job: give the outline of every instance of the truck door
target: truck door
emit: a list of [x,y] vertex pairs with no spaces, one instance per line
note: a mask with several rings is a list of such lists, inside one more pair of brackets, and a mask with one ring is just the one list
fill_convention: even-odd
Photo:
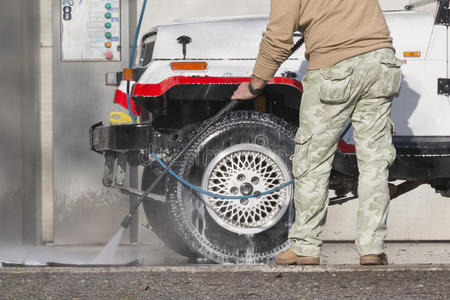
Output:
[[[446,46],[447,68],[447,72],[446,77],[441,79],[438,83],[438,93],[446,95],[448,97],[450,93],[450,84],[449,80],[450,76],[450,66],[449,62],[450,58],[450,49],[449,51],[450,43],[450,33],[449,29],[450,17],[450,0],[441,0],[439,6],[436,17],[436,22],[437,26],[445,27],[446,33],[446,40],[445,42]],[[450,101],[449,104],[450,106]]]

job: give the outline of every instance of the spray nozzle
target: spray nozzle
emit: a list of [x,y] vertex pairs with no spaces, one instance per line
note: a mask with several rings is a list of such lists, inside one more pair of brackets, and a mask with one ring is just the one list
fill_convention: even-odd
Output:
[[133,215],[131,212],[122,220],[121,225],[124,228],[128,228],[130,226],[133,216]]

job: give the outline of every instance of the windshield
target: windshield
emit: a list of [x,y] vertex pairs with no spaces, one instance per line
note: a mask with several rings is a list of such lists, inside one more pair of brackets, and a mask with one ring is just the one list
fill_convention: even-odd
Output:
[[379,0],[380,5],[383,11],[388,11],[411,10],[418,10],[423,11],[432,10],[434,11],[439,1],[437,0]]
[[413,1],[407,0],[379,0],[380,5],[382,9],[382,10],[386,11],[399,10],[403,10],[406,8],[404,7],[408,5]]
[[146,35],[142,38],[141,47],[140,57],[139,62],[139,66],[145,66],[149,63],[151,62],[152,57],[155,43],[157,34],[155,33],[157,32],[153,32]]

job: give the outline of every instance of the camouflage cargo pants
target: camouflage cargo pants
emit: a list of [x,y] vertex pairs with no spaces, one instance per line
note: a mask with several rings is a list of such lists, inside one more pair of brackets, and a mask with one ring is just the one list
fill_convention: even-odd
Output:
[[295,178],[295,195],[296,219],[289,232],[289,238],[292,244],[292,248],[298,255],[311,256],[320,256],[322,242],[319,236],[323,229],[326,220],[328,201],[328,185],[331,168],[339,137],[347,120],[351,120],[353,128],[359,174],[358,192],[359,200],[357,219],[357,249],[361,255],[383,253],[383,243],[387,233],[386,221],[389,207],[388,170],[395,158],[395,149],[392,143],[393,126],[390,117],[392,98],[399,93],[402,75],[400,68],[403,62],[396,58],[393,49],[380,49],[345,60],[329,68],[308,71],[303,80],[304,90],[300,110],[300,125],[297,133],[293,165],[293,171]]

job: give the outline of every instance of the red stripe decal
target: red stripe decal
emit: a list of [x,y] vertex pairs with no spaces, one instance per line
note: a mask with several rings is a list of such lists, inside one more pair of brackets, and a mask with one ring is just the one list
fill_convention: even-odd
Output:
[[[138,83],[134,85],[134,90],[133,97],[156,97],[160,96],[166,92],[171,88],[177,85],[184,84],[238,84],[250,81],[251,77],[193,77],[179,76],[175,76],[166,79],[161,82],[157,84],[142,84]],[[291,78],[279,77],[275,77],[274,79],[268,82],[268,84],[283,84],[292,86],[296,88],[300,91],[304,91],[301,82]]]
[[[126,92],[125,93],[118,89],[116,89],[114,98],[114,102],[117,103],[127,109],[128,109]],[[138,115],[142,114],[141,113],[141,109],[140,107],[135,105],[132,99],[130,97],[130,104],[133,114]]]
[[[185,84],[238,84],[250,81],[251,77],[196,77],[177,76],[168,78],[157,84],[134,84],[132,93],[134,96],[147,97],[157,97],[163,94],[176,85]],[[282,77],[276,77],[267,84],[283,84],[293,86],[302,92],[303,88],[302,83],[294,79]],[[116,89],[114,101],[124,107],[127,108],[126,94],[118,89]],[[338,144],[338,148],[343,153],[355,153],[355,145],[348,144],[341,140]],[[131,105],[133,113],[139,115],[141,112],[140,108],[135,106],[133,101],[131,99]]]
[[343,153],[355,153],[356,151],[355,145],[349,144],[348,144],[342,140],[338,143],[338,146],[339,150]]

